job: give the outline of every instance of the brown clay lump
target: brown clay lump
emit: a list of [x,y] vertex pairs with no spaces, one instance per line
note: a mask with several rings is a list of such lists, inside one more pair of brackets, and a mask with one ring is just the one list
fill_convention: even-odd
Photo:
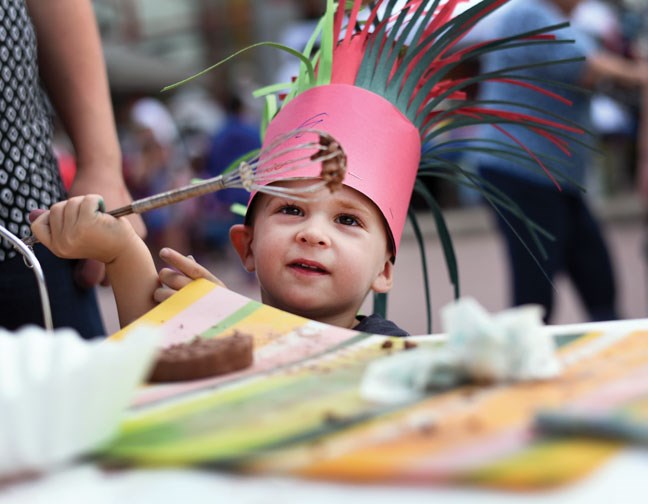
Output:
[[172,345],[161,350],[148,381],[152,383],[173,382],[201,379],[226,374],[249,367],[253,361],[253,339],[251,335],[235,332],[233,335],[221,338],[205,338],[198,336],[188,342]]

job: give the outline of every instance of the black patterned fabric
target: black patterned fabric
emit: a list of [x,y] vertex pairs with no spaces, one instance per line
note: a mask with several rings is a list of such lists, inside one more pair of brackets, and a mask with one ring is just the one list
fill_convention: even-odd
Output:
[[357,331],[362,332],[379,335],[394,336],[409,336],[409,333],[400,328],[393,322],[384,318],[377,314],[373,314],[368,316],[360,316],[355,317],[360,321],[353,329]]
[[[23,237],[30,234],[28,215],[30,210],[37,208],[47,208],[64,197],[65,192],[51,146],[52,132],[52,116],[48,101],[39,84],[36,54],[37,49],[34,31],[23,0],[0,0],[0,224],[16,235]],[[17,252],[4,239],[0,247],[0,262],[15,256]]]

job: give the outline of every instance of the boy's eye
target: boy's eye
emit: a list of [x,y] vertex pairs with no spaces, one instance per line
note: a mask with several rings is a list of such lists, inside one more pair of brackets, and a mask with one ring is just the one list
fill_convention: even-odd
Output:
[[341,215],[336,218],[337,222],[343,225],[350,226],[359,226],[360,224],[359,220],[355,217],[351,215],[348,215],[344,214],[346,215]]
[[298,216],[303,215],[302,211],[297,206],[291,205],[283,205],[279,210],[280,213],[287,215],[291,215]]

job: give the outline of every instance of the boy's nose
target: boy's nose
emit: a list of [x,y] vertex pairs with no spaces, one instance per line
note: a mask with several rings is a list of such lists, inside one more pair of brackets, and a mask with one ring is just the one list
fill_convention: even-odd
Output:
[[317,226],[311,223],[311,224],[305,226],[297,233],[296,238],[299,242],[313,246],[326,246],[330,245],[330,239],[320,226]]

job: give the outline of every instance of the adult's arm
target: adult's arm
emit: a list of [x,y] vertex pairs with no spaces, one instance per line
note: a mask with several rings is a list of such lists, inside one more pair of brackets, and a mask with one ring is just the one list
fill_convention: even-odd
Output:
[[637,142],[638,153],[637,160],[637,180],[639,193],[643,200],[644,206],[648,208],[648,85],[643,87],[641,98],[641,107],[639,115],[640,119]]
[[607,51],[597,51],[587,56],[585,71],[583,78],[583,84],[590,86],[594,86],[601,82],[608,81],[620,86],[631,88],[638,88],[648,85],[648,62],[630,59]]
[[629,89],[638,89],[640,98],[641,110],[639,114],[640,120],[638,131],[637,144],[638,151],[636,176],[638,190],[645,206],[648,206],[648,61],[641,59],[634,60],[607,53],[601,52],[588,57],[584,84],[594,87],[602,81],[607,81]]
[[[38,42],[38,53],[41,76],[51,101],[75,149],[77,173],[70,191],[70,196],[93,193],[102,194],[108,210],[130,203],[132,199],[123,179],[121,151],[117,135],[105,64],[96,20],[90,0],[27,0],[27,5],[35,29]],[[146,233],[141,216],[135,215],[128,218],[138,234],[143,237]]]

